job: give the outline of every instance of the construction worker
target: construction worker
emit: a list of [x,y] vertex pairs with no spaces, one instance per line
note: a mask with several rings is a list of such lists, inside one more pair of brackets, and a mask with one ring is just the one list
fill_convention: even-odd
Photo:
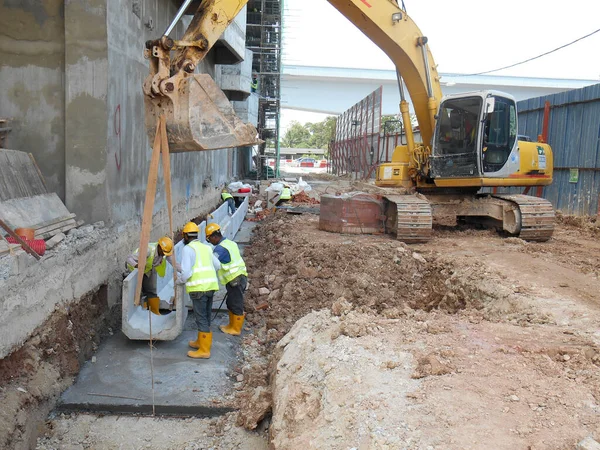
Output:
[[230,215],[234,214],[236,210],[235,202],[233,197],[226,188],[223,188],[221,193],[221,197],[223,201],[228,203],[229,211]]
[[251,92],[256,92],[258,88],[258,81],[256,77],[253,77],[251,83]]
[[279,199],[276,204],[277,205],[287,202],[292,199],[291,189],[290,189],[289,185],[285,184],[280,194]]
[[214,254],[217,255],[220,264],[220,268],[217,272],[218,277],[221,284],[225,285],[227,292],[227,305],[229,316],[229,325],[219,327],[224,333],[232,335],[240,335],[244,322],[244,294],[247,284],[247,273],[245,263],[241,256],[238,245],[234,241],[229,240],[222,236],[221,230],[219,225],[215,223],[207,224],[206,231],[206,238],[214,247]]
[[[143,306],[145,308],[149,306],[150,312],[160,316],[159,309],[160,300],[157,294],[157,274],[163,278],[166,273],[166,260],[177,270],[179,266],[176,262],[173,253],[174,243],[169,237],[165,236],[159,239],[157,243],[149,243],[148,246],[146,262],[144,269],[144,274],[142,282],[142,294],[146,299]],[[129,272],[131,272],[138,267],[138,262],[139,248],[129,255],[126,261],[126,266]]]
[[214,292],[219,289],[216,270],[220,268],[220,264],[218,260],[213,254],[211,247],[198,240],[199,229],[197,224],[189,221],[182,230],[185,245],[182,256],[181,269],[177,277],[177,284],[186,284],[186,290],[193,304],[193,310],[198,331],[196,341],[189,341],[189,346],[197,350],[187,352],[188,357],[205,359],[209,358],[212,344],[211,315]]

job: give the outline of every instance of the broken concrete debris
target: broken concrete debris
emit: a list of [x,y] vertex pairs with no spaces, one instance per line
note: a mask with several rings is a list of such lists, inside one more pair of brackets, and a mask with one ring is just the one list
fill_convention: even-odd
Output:
[[60,233],[54,236],[47,241],[46,242],[46,247],[47,249],[51,249],[53,248],[59,243],[67,237],[64,233],[60,232]]
[[589,436],[583,440],[578,443],[576,447],[576,450],[600,450],[600,443],[599,443],[591,437]]
[[258,291],[259,295],[261,295],[261,296],[270,294],[271,291],[268,288],[264,287],[260,287]]

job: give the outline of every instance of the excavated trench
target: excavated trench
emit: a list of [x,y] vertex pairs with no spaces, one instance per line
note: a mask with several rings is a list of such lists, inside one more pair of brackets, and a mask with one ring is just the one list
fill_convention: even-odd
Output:
[[107,298],[107,285],[105,284],[76,301],[64,306],[58,307],[21,347],[0,361],[0,402],[3,406],[0,412],[0,448],[26,449],[34,447],[41,425],[55,405],[62,391],[72,384],[82,365],[96,350],[104,338],[118,328],[120,317],[118,305],[109,309]]
[[[414,310],[440,310],[452,313],[467,309],[486,311],[492,300],[511,295],[497,288],[492,279],[482,283],[482,276],[468,267],[458,267],[452,260],[445,260],[431,254],[415,252],[414,248],[385,236],[339,235],[318,230],[318,217],[277,214],[263,222],[256,228],[252,242],[244,251],[249,271],[250,286],[247,295],[247,324],[252,331],[244,341],[245,360],[240,364],[239,373],[243,378],[238,394],[239,411],[237,424],[248,429],[264,428],[268,421],[272,403],[271,395],[273,367],[277,359],[273,352],[277,344],[299,319],[316,310],[329,309],[336,314],[347,305],[356,312],[374,315],[383,319],[401,319]],[[73,381],[84,361],[89,358],[111,329],[118,329],[119,310],[107,311],[106,285],[65,308],[57,309],[21,348],[0,362],[1,401],[5,405],[0,433],[1,447],[28,448],[34,445],[40,425],[56,403],[59,396]],[[350,336],[361,332],[349,328],[343,332]]]
[[[43,431],[43,424],[58,402],[61,394],[74,382],[85,361],[91,358],[105,338],[121,330],[121,303],[108,307],[108,281],[81,298],[56,308],[22,345],[0,361],[0,402],[3,406],[0,411],[0,448],[30,449],[35,448],[37,438]],[[207,208],[207,212],[201,214],[191,220],[199,224],[215,208]],[[177,230],[175,237],[181,239],[181,230]]]

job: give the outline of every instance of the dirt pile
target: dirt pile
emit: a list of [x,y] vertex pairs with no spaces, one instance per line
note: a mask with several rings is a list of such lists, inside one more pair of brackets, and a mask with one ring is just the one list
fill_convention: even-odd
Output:
[[580,216],[568,215],[564,214],[559,211],[556,211],[556,222],[569,227],[577,228],[584,231],[594,236],[600,235],[600,221],[598,216]]
[[321,203],[318,199],[310,197],[306,192],[302,191],[297,194],[293,196],[292,203],[295,204],[312,204],[316,205]]
[[[272,358],[272,348],[289,331],[296,321],[312,311],[331,309],[339,317],[347,310],[377,316],[383,319],[401,319],[419,310],[429,311],[440,310],[452,313],[460,312],[474,320],[510,320],[517,324],[548,323],[550,319],[529,306],[520,293],[520,286],[506,285],[499,276],[491,271],[481,269],[481,264],[469,258],[447,258],[432,251],[421,252],[387,236],[343,235],[318,230],[318,217],[311,215],[292,216],[278,212],[265,220],[256,228],[251,245],[245,248],[245,258],[248,268],[250,285],[246,298],[247,323],[254,333],[245,337],[246,361],[258,361],[254,364],[249,362],[244,370],[251,371],[252,377],[244,377],[244,384],[239,397],[242,406],[239,423],[251,429],[269,412],[269,379],[267,367]],[[353,337],[362,336],[363,330],[348,322],[343,325],[343,334]],[[429,362],[423,362],[422,372],[442,370]]]
[[480,270],[476,261],[460,260],[460,264],[429,251],[422,254],[407,245],[386,236],[379,237],[339,235],[318,230],[317,216],[293,216],[277,214],[265,221],[257,228],[251,245],[245,249],[250,277],[250,286],[247,298],[250,322],[265,320],[267,330],[277,330],[280,339],[299,318],[313,310],[331,307],[334,301],[344,299],[360,311],[379,314],[388,318],[399,318],[412,309],[456,311],[467,309],[477,311],[486,316],[494,315],[499,304],[516,304],[515,289],[498,284],[499,277],[489,272]]
[[104,334],[118,328],[118,313],[107,310],[106,285],[98,291],[91,293],[86,297],[67,306],[61,307],[54,311],[46,322],[35,331],[25,344],[11,354],[0,361],[0,402],[3,406],[0,410],[0,448],[30,449],[37,433],[36,425],[43,420],[54,405],[62,391],[72,384],[73,378],[79,372],[80,366],[97,348]]
[[599,383],[600,347],[584,338],[565,335],[556,329],[538,325],[526,328],[510,324],[472,321],[465,317],[436,312],[413,311],[401,319],[385,319],[380,316],[355,312],[348,303],[334,304],[335,315],[326,310],[312,313],[301,319],[277,345],[274,357],[277,363],[272,370],[274,404],[271,433],[274,449],[320,448],[343,449],[351,448],[544,449],[571,448],[587,435],[600,436],[600,418],[597,413],[600,396]]

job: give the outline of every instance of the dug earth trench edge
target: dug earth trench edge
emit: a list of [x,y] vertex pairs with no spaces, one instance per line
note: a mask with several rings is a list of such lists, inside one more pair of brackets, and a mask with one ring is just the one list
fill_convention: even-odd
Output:
[[103,284],[80,299],[56,308],[46,321],[34,331],[24,344],[0,361],[0,404],[4,405],[0,412],[0,448],[28,449],[34,446],[43,423],[48,414],[55,406],[61,393],[72,384],[82,365],[98,347],[103,338],[113,329],[119,329],[120,304],[116,304],[109,310],[108,306],[107,285]]

